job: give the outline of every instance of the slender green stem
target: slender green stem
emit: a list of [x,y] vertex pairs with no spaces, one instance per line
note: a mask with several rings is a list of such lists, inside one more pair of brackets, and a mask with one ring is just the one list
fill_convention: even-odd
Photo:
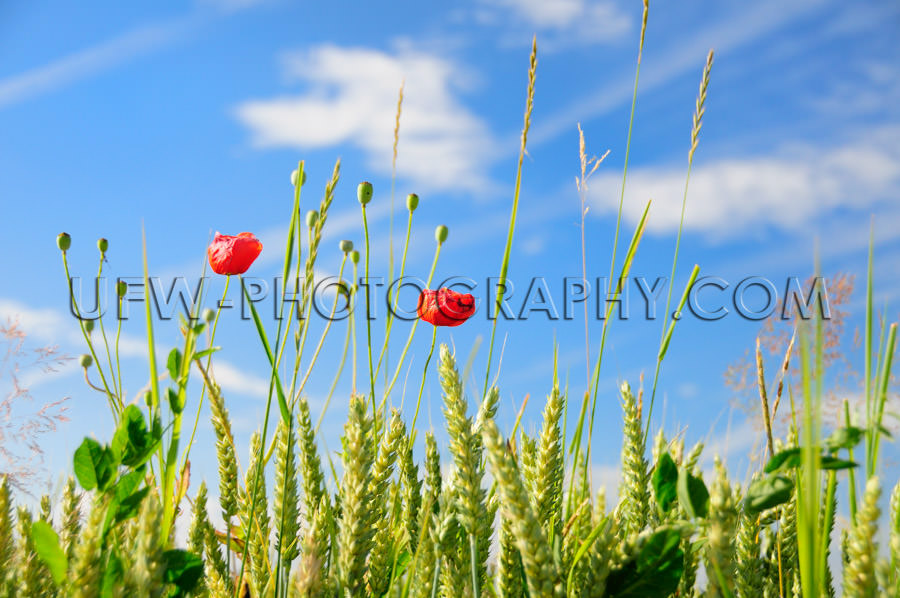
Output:
[[[388,303],[392,304],[392,308],[387,315],[386,332],[384,341],[375,370],[375,376],[378,376],[383,360],[388,354],[388,347],[395,313],[397,309],[399,293],[395,294],[392,301],[390,287],[388,290]],[[404,275],[409,244],[411,233],[411,228],[413,212],[411,210],[409,214],[404,246],[401,262],[401,266],[399,274],[399,278],[401,281]],[[391,283],[393,283],[393,277],[391,273]],[[387,373],[387,367],[385,371]]]
[[[242,279],[241,280],[242,291],[250,306],[255,324],[272,369],[270,378],[269,389],[264,415],[262,432],[257,459],[256,470],[253,474],[253,486],[251,494],[251,505],[244,537],[249,542],[252,531],[260,487],[264,482],[262,477],[266,443],[272,400],[273,390],[277,391],[282,418],[287,422],[291,419],[284,397],[277,371],[277,364],[257,312]],[[240,582],[243,578],[247,558],[249,551],[244,549],[241,561],[236,592],[240,591]],[[237,592],[234,598],[240,598]]]
[[370,242],[366,211],[366,206],[363,202],[361,205],[364,230],[365,244],[365,274],[366,316],[367,346],[370,386],[370,396],[373,408],[373,415],[376,429],[378,426],[378,421],[375,398],[374,371],[372,353],[371,320],[371,293],[369,276],[370,260]]
[[[102,275],[104,260],[105,262],[105,252],[101,252],[98,269],[97,278],[95,282],[96,295],[98,299],[98,323],[100,332],[104,343],[106,355],[110,371],[110,375],[113,388],[115,390],[117,386],[117,377],[108,341],[103,322],[103,318],[99,308],[99,281]],[[120,392],[117,396],[120,409],[124,409],[124,405]]]
[[118,423],[120,410],[115,400],[116,393],[111,391],[105,376],[93,344],[85,327],[84,322],[81,316],[81,312],[74,295],[74,291],[68,265],[67,256],[67,251],[62,251],[62,257],[65,275],[67,282],[69,297],[72,307],[79,322],[79,326],[93,360],[97,367],[107,399],[114,417]]
[[[347,320],[347,332],[338,370],[335,376],[328,393],[325,402],[317,420],[315,428],[315,434],[318,435],[319,429],[330,404],[332,398],[343,371],[348,353],[352,328],[352,305],[348,305],[349,312]],[[350,293],[352,293],[352,284]]]
[[[383,405],[386,401],[400,373],[408,350],[411,344],[420,320],[416,319],[413,323],[396,368],[390,382],[385,389],[384,396],[382,400]],[[442,243],[438,243],[435,252],[432,264],[426,284],[426,287],[430,287],[436,268],[442,247]]]
[[867,458],[871,443],[872,406],[874,401],[872,390],[872,344],[873,312],[873,272],[874,220],[873,214],[870,224],[870,229],[867,268],[865,325],[864,336],[864,387],[866,411],[866,422]]
[[[326,338],[336,313],[338,301],[341,295],[340,289],[335,292],[335,297],[331,311],[319,341],[316,347],[307,370],[296,392],[298,396],[302,393],[306,383],[310,376]],[[345,253],[341,263],[338,275],[338,281],[339,289],[342,288],[343,282],[342,276],[347,259],[347,254]]]
[[487,358],[487,362],[482,397],[487,395],[490,378],[493,351],[498,320],[506,289],[506,281],[516,223],[521,186],[523,161],[526,151],[528,133],[530,126],[533,103],[537,56],[536,37],[534,38],[530,60],[529,77],[524,121],[521,138],[513,200],[509,223],[507,238],[497,286],[497,295]]
[[[352,309],[350,316],[350,321],[352,349],[352,393],[357,393],[357,352],[356,329],[356,310]],[[354,290],[353,295],[354,301],[358,296],[358,265],[354,260],[353,267],[353,286]]]
[[433,332],[430,349],[426,360],[418,394],[415,412],[412,420],[411,429],[414,432],[416,428],[416,423],[419,412],[425,383],[428,371],[428,367],[433,354],[436,341],[437,326],[433,326]]
[[[182,472],[186,467],[188,458],[195,436],[198,426],[203,404],[207,389],[205,384],[201,389],[200,397],[197,409],[197,413],[183,461],[182,468]],[[217,306],[209,337],[208,346],[209,350],[213,348],[220,314],[221,314],[222,306],[226,298],[231,277],[226,276],[222,297]],[[212,354],[207,355],[206,370],[210,369]]]

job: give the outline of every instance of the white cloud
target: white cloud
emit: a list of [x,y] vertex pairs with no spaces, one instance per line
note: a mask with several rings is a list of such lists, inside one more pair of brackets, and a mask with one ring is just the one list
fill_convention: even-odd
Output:
[[483,8],[478,12],[478,19],[487,24],[513,24],[523,25],[541,32],[542,49],[548,47],[554,48],[575,43],[589,43],[619,39],[631,30],[631,19],[615,3],[608,0],[599,1],[577,0],[485,0]]
[[237,118],[251,130],[254,145],[260,148],[293,147],[304,149],[328,147],[348,143],[363,151],[372,170],[390,173],[397,96],[400,85],[405,81],[405,87],[397,167],[399,176],[411,180],[418,189],[484,191],[487,186],[486,158],[493,154],[494,142],[486,124],[460,102],[457,93],[466,86],[466,80],[457,65],[447,58],[405,48],[393,54],[365,48],[347,48],[326,44],[306,52],[289,54],[284,61],[288,79],[303,82],[306,88],[300,95],[246,101],[235,109]]
[[269,381],[259,376],[243,371],[238,367],[220,359],[216,359],[213,366],[215,382],[225,391],[248,395],[257,398],[265,399],[268,395]]
[[[895,143],[900,127],[892,126],[868,132],[862,139],[825,150],[809,145],[786,148],[769,156],[723,159],[696,164],[691,176],[684,229],[705,233],[714,238],[758,233],[769,226],[792,231],[805,228],[838,210],[866,210],[896,198],[900,188],[900,148]],[[649,167],[630,169],[627,182],[624,215],[632,223],[637,222],[648,199],[653,199],[647,226],[649,230],[659,232],[676,230],[679,225],[686,167]],[[595,177],[589,192],[595,215],[608,215],[617,209],[621,175],[606,173]]]
[[19,74],[0,80],[0,109],[53,91],[115,67],[129,60],[164,46],[179,36],[192,24],[191,20],[182,18],[155,25],[144,26],[107,41],[95,45],[61,58],[55,61]]

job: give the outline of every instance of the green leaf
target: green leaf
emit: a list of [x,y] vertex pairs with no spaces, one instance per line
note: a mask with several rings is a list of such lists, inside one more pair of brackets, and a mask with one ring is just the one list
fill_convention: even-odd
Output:
[[171,410],[175,414],[180,414],[184,408],[184,397],[179,392],[169,386],[166,391],[167,400]]
[[181,376],[182,358],[182,354],[178,348],[173,348],[168,355],[167,364],[167,368],[170,378],[173,382],[178,383]]
[[760,479],[752,483],[748,489],[744,502],[744,506],[748,513],[755,514],[785,503],[790,500],[794,489],[794,483],[789,477],[780,474]]
[[657,502],[662,512],[667,512],[677,499],[678,468],[669,453],[665,452],[661,456],[658,461],[654,470],[652,481]]
[[152,429],[148,429],[143,413],[136,405],[128,405],[122,414],[119,426],[114,436],[112,444],[120,452],[122,464],[128,467],[137,468],[147,462],[157,448],[162,436],[161,430],[157,425]]
[[849,426],[835,430],[829,438],[825,442],[826,447],[830,450],[835,451],[842,449],[849,449],[853,448],[861,441],[864,431],[857,427]]
[[164,581],[175,585],[178,591],[170,592],[169,596],[180,597],[186,596],[193,591],[203,574],[203,562],[201,558],[194,554],[185,550],[173,549],[164,551],[163,556],[165,563]]
[[607,579],[606,594],[607,598],[665,598],[675,592],[683,572],[684,562],[683,553],[680,548],[681,534],[678,529],[664,528],[651,535],[640,549],[639,553],[619,568],[611,571]]
[[685,469],[678,470],[677,489],[677,494],[679,502],[689,517],[693,518],[698,517],[704,517],[707,515],[709,499],[709,493],[702,479],[692,475]]
[[798,447],[787,449],[772,456],[764,468],[765,473],[773,473],[777,471],[792,469],[800,466],[802,459],[801,449]]
[[856,467],[859,465],[852,461],[839,459],[831,456],[823,455],[820,459],[820,468],[823,470],[838,470],[851,469]]
[[48,568],[55,583],[58,587],[66,578],[68,563],[67,558],[60,546],[57,534],[49,524],[41,520],[32,522],[31,536],[34,543],[35,552]]
[[124,575],[124,565],[116,552],[111,552],[108,559],[103,575],[100,594],[101,598],[112,598],[115,589],[121,587]]
[[75,452],[73,459],[73,467],[75,475],[82,487],[86,490],[97,488],[101,491],[108,489],[115,476],[116,465],[111,449],[101,446],[97,441],[86,437]]
[[193,359],[198,360],[208,356],[215,352],[219,351],[222,347],[216,346],[198,352],[193,354]]
[[116,524],[136,516],[139,511],[141,503],[149,492],[150,487],[145,487],[123,498],[119,501],[115,516]]

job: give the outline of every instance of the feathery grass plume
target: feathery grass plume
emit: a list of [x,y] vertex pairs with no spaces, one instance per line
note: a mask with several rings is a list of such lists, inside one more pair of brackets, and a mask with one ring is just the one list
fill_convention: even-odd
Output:
[[401,518],[404,528],[408,550],[412,553],[416,551],[419,532],[419,513],[422,502],[422,482],[418,476],[418,468],[413,459],[413,448],[411,436],[405,435],[400,445],[399,460],[399,476],[402,484],[403,492]]
[[139,526],[134,553],[131,561],[132,567],[126,567],[125,576],[125,583],[138,592],[140,596],[156,597],[165,595],[164,588],[164,564],[160,538],[162,511],[155,497],[152,493],[143,500],[137,521]]
[[45,494],[41,496],[40,503],[40,514],[39,516],[40,520],[50,524],[52,527],[51,504],[49,495]]
[[737,510],[737,497],[729,482],[725,468],[718,457],[715,461],[716,477],[710,490],[706,553],[706,569],[708,580],[707,594],[713,598],[733,595],[735,574],[735,538],[738,515]]
[[[204,539],[205,559],[205,571],[207,571],[207,582],[211,578],[210,569],[214,570],[218,576],[223,587],[233,595],[233,581],[229,573],[229,566],[225,556],[222,552],[219,540],[215,528],[208,522]],[[211,596],[215,596],[214,588],[212,583],[207,583],[207,588]]]
[[[334,191],[340,176],[340,158],[335,163],[331,179],[326,185],[326,189],[318,210],[318,216],[313,226],[307,257],[305,264],[304,281],[301,298],[301,310],[303,310],[312,290],[314,279],[314,267],[320,242],[330,206],[334,197]],[[304,325],[304,332],[308,328]]]
[[364,396],[354,395],[350,402],[348,419],[344,428],[342,461],[344,469],[340,490],[341,517],[339,521],[338,542],[338,582],[349,596],[362,596],[365,590],[366,560],[372,544],[373,532],[370,520],[372,468],[374,453],[374,441],[372,435],[372,420],[367,414],[367,404]]
[[[258,431],[252,434],[250,442],[250,456],[243,487],[240,492],[240,517],[242,529],[250,529],[249,537],[245,538],[247,552],[250,558],[251,568],[251,579],[257,591],[261,591],[265,586],[270,574],[269,551],[269,537],[270,525],[265,477],[255,475],[260,465],[258,461],[261,451],[262,438]],[[253,512],[253,520],[252,525],[248,525],[251,511]],[[253,510],[252,499],[256,495],[256,508]],[[254,489],[258,482],[259,487]]]
[[209,524],[207,512],[207,490],[205,481],[201,481],[198,491],[194,499],[192,509],[191,521],[188,533],[188,549],[195,554],[202,557],[204,553],[205,540]]
[[[530,129],[535,87],[537,59],[536,35],[533,39],[531,55],[529,60],[528,83],[525,112],[518,161],[515,188],[511,211],[506,245],[497,284],[497,295],[495,305],[495,312],[499,312],[506,292],[507,275],[516,223],[521,186],[523,162],[526,154],[527,138]],[[482,396],[487,395],[498,318],[494,318],[493,321],[487,357],[487,364]]]
[[405,428],[398,410],[394,409],[391,414],[389,426],[381,438],[380,446],[373,466],[369,492],[370,502],[366,509],[369,525],[377,528],[373,540],[368,563],[368,583],[372,595],[380,596],[387,590],[390,580],[393,563],[393,540],[392,519],[388,517],[388,500],[391,476],[397,459],[398,450],[405,437]]
[[799,568],[797,541],[797,520],[796,516],[797,502],[797,495],[793,493],[790,500],[782,506],[779,519],[779,530],[776,539],[776,550],[775,557],[778,558],[778,551],[780,551],[780,566],[776,559],[775,570],[781,572],[781,579],[784,583],[786,591],[793,582],[794,574]]
[[699,460],[705,447],[704,443],[702,441],[695,444],[684,458],[683,460],[684,466],[689,472],[696,473],[697,471]]
[[420,510],[420,517],[418,525],[420,530],[412,567],[408,574],[409,592],[407,596],[431,598],[437,559],[436,549],[438,542],[439,524],[436,507],[430,503],[430,498],[426,498]]
[[282,565],[285,571],[289,571],[291,562],[299,556],[299,496],[297,482],[296,438],[293,425],[289,426],[283,420],[279,420],[276,431],[275,461],[274,511],[276,550],[281,556]]
[[486,420],[495,418],[499,405],[499,389],[496,387],[491,387],[479,406],[475,422],[475,432],[479,439],[483,424]]
[[499,535],[499,551],[497,559],[498,595],[502,598],[525,598],[525,581],[521,555],[516,545],[515,537],[512,532],[510,519],[501,515]]
[[534,485],[534,492],[537,517],[544,525],[549,537],[558,539],[562,526],[562,498],[564,473],[563,456],[563,441],[560,425],[564,404],[558,385],[554,386],[548,398],[544,411],[542,432],[538,440],[535,468]]
[[218,570],[207,561],[205,567],[205,575],[204,582],[207,588],[208,594],[211,598],[232,598],[234,593],[230,586],[226,582],[224,577],[220,574]]
[[858,511],[851,530],[847,550],[848,561],[844,571],[844,597],[849,598],[875,598],[878,592],[875,574],[875,564],[877,553],[875,538],[880,511],[878,503],[881,492],[878,476],[872,476],[867,482],[863,500]]
[[[12,563],[15,549],[14,534],[13,504],[10,489],[10,483],[7,475],[3,475],[0,479],[0,562],[5,563]],[[5,567],[0,574],[0,590],[3,590],[11,578],[14,571],[12,567]]]
[[760,558],[761,542],[759,519],[755,516],[743,512],[739,515],[736,552],[737,560],[735,570],[735,598],[757,598],[761,595],[766,577],[763,568],[763,562]]
[[315,438],[315,432],[311,424],[308,401],[301,396],[297,402],[298,411],[297,416],[301,470],[303,478],[304,499],[306,508],[305,516],[308,521],[312,520],[313,514],[319,510],[319,503],[325,495],[325,488],[323,468],[318,453]]
[[77,492],[76,485],[74,478],[71,475],[67,480],[64,490],[62,500],[62,512],[60,528],[60,544],[69,561],[73,558],[76,538],[77,538],[81,527],[81,495]]
[[292,585],[296,595],[304,598],[323,595],[324,579],[327,572],[325,565],[328,544],[327,539],[330,535],[329,524],[329,506],[327,502],[323,502],[320,509],[314,513],[303,541],[302,554],[296,576]]
[[90,512],[76,544],[74,558],[74,563],[69,569],[69,585],[73,598],[97,598],[99,594],[101,575],[102,551],[102,530],[107,511],[107,505],[101,496],[96,496]]
[[223,396],[218,385],[212,381],[205,370],[201,368],[200,371],[204,378],[209,395],[209,401],[211,413],[211,420],[216,438],[216,451],[218,464],[219,484],[219,502],[226,525],[230,525],[231,518],[237,515],[238,509],[238,467],[230,419]]
[[514,537],[522,558],[528,588],[530,596],[564,596],[564,587],[560,573],[553,559],[547,536],[536,516],[514,460],[504,443],[496,424],[492,421],[486,421],[484,427],[483,434],[484,442],[493,473],[502,496],[501,507],[505,517],[509,519]]
[[591,546],[588,560],[589,568],[584,574],[581,595],[593,598],[602,598],[605,594],[607,579],[611,569],[611,564],[614,560],[616,531],[617,523],[611,518],[596,538]]
[[49,579],[49,573],[43,563],[37,556],[31,534],[31,530],[33,519],[31,512],[26,507],[18,507],[18,543],[15,559],[8,563],[14,563],[18,573],[16,587],[21,596],[43,596],[45,587],[43,580]]
[[525,486],[533,501],[535,494],[535,484],[537,464],[537,440],[523,432],[520,433],[518,448],[519,454],[518,466]]
[[653,463],[657,463],[662,454],[667,451],[668,445],[662,428],[661,427],[657,434],[654,438],[654,442],[651,453],[652,461]]
[[628,537],[641,531],[648,520],[650,511],[650,495],[648,487],[648,465],[643,455],[644,451],[641,411],[629,384],[625,381],[620,388],[622,400],[624,427],[623,433],[622,464],[622,482],[620,488],[620,501],[616,512],[621,523],[624,537]]
[[424,481],[426,488],[426,494],[424,498],[424,503],[431,503],[434,513],[438,513],[439,507],[439,499],[441,495],[442,476],[440,466],[440,456],[434,436],[433,432],[429,431],[425,434],[426,453],[425,458],[425,474]]
[[[211,525],[208,518],[207,509],[207,489],[205,481],[202,481],[193,502],[190,526],[188,532],[188,550],[202,559],[206,560],[205,553],[206,540]],[[194,592],[199,596],[206,596],[208,592],[206,588],[205,582],[202,578],[198,583],[198,587]]]
[[473,595],[471,574],[468,567],[464,565],[463,556],[466,563],[470,560],[468,552],[463,550],[465,545],[465,533],[459,521],[455,508],[456,499],[453,479],[452,475],[446,491],[442,496],[442,503],[439,509],[441,516],[441,522],[437,552],[438,556],[439,594],[442,598],[457,598],[461,596],[467,597]]
[[[819,525],[822,530],[823,536],[823,543],[824,577],[823,582],[828,598],[834,598],[835,594],[833,584],[833,577],[829,563],[831,551],[831,539],[834,533],[835,519],[835,513],[837,512],[836,471],[830,471],[827,476],[826,491],[822,493],[823,498],[823,502],[820,508],[819,519]],[[829,486],[831,490],[829,495],[828,490]]]
[[485,508],[480,512],[478,517],[477,540],[477,553],[476,557],[477,573],[484,582],[485,586],[491,584],[488,568],[488,561],[491,555],[491,547],[494,535],[494,522],[499,509],[499,499],[494,491],[486,499]]
[[888,581],[891,585],[885,588],[890,592],[891,588],[896,596],[900,596],[900,482],[898,482],[892,493],[890,505],[891,505],[891,524],[888,562],[892,575]]
[[444,411],[449,439],[449,448],[456,466],[455,507],[461,525],[469,537],[471,565],[474,569],[473,576],[474,595],[480,595],[485,576],[485,561],[482,557],[487,552],[478,548],[481,515],[486,508],[486,493],[482,486],[484,471],[482,460],[482,442],[475,434],[473,418],[466,416],[467,406],[463,391],[463,387],[454,358],[446,344],[442,344],[440,348],[439,374],[444,397]]

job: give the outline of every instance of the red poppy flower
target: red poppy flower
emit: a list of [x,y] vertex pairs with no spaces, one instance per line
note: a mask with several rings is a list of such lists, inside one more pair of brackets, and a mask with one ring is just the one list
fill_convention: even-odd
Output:
[[475,313],[475,298],[470,294],[464,294],[445,288],[437,290],[424,290],[420,295],[417,308],[419,318],[436,326],[459,326]]
[[263,244],[251,233],[243,232],[235,236],[217,234],[208,248],[208,257],[210,265],[215,273],[224,275],[243,274],[261,253]]

